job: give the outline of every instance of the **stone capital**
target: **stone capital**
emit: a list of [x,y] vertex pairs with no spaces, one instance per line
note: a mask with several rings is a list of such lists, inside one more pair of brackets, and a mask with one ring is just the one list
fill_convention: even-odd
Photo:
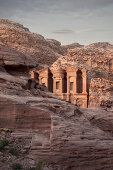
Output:
[[86,74],[82,74],[82,78],[86,78]]
[[85,78],[86,78],[86,69],[84,68],[80,71],[82,71],[82,77]]
[[84,67],[81,71],[86,73],[86,69]]

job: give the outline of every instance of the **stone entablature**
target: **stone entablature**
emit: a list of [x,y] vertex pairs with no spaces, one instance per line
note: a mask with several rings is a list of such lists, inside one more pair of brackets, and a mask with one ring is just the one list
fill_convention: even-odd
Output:
[[[84,68],[80,70],[81,69],[76,68],[73,66],[69,67],[66,67],[68,68],[64,70],[60,68],[56,69],[54,69],[50,70],[49,68],[45,68],[41,70],[34,72],[34,78],[37,77],[38,77],[39,81],[39,83],[45,85],[48,89],[50,91],[54,93],[59,97],[79,106],[85,108],[87,108],[87,90],[86,73],[86,69]],[[33,72],[31,75],[32,79],[33,77]],[[36,72],[38,75],[39,76],[35,76]]]

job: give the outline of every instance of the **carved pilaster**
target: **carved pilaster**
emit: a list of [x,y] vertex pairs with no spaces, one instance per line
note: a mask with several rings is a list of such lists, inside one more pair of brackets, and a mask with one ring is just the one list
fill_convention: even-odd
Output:
[[[58,94],[62,94],[63,92],[63,85],[64,71],[60,69],[58,70],[54,70],[53,73],[53,92]],[[56,82],[59,82],[59,89],[56,89]]]
[[82,73],[83,85],[83,89],[82,93],[87,93],[87,88],[86,75],[86,69],[82,69]]
[[75,78],[74,89],[74,93],[77,93],[77,68],[75,71]]
[[34,79],[34,71],[30,71],[29,73],[32,79],[33,77]]
[[53,93],[55,93],[56,86],[56,82],[54,76],[53,78]]

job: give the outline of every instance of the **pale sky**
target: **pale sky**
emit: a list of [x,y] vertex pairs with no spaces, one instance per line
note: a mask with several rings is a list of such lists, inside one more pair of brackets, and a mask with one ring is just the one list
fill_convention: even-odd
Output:
[[113,44],[113,0],[0,0],[0,18],[12,20],[19,23],[23,24],[24,26],[29,28],[31,32],[34,32],[42,35],[46,38],[50,38],[55,39],[59,41],[63,44],[69,44],[75,42],[86,45],[91,43],[98,42],[108,42]]

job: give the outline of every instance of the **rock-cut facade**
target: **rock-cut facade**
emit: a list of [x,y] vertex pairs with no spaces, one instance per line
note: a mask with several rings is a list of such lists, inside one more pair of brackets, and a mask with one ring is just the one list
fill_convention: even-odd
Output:
[[86,70],[85,68],[81,69],[81,70],[77,68],[72,66],[73,67],[69,66],[71,67],[68,67],[64,70],[60,68],[56,69],[51,69],[51,70],[48,68],[40,69],[42,70],[32,71],[30,72],[31,76],[31,78],[34,78],[38,80],[40,84],[42,84],[47,87],[50,92],[52,92],[62,99],[63,99],[67,101],[80,107],[87,108],[88,95],[87,90],[87,83]]

